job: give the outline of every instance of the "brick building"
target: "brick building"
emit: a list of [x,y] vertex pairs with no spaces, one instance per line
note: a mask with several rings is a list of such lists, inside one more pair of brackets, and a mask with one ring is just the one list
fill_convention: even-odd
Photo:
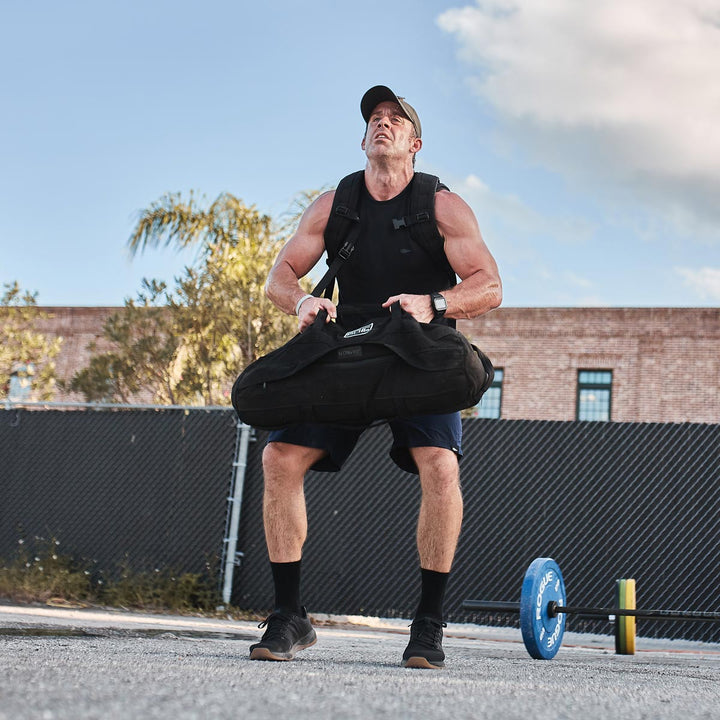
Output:
[[69,380],[73,374],[87,365],[92,354],[88,348],[89,343],[96,343],[99,352],[109,349],[107,341],[104,340],[102,332],[104,322],[109,315],[121,309],[117,307],[44,307],[39,309],[49,315],[48,319],[37,321],[36,326],[37,330],[46,334],[63,338],[60,354],[56,359],[56,370],[58,378]]
[[[37,331],[52,337],[62,337],[62,343],[59,355],[55,359],[56,373],[58,380],[70,380],[74,374],[88,364],[92,353],[88,348],[90,343],[96,343],[98,353],[111,349],[102,334],[104,322],[109,315],[121,309],[117,307],[38,307],[41,312],[48,314],[47,318],[36,320],[35,327]],[[54,397],[55,402],[71,402],[84,401],[84,396],[64,393],[58,387]],[[148,397],[142,399],[148,402]]]
[[[579,418],[616,421],[720,423],[720,308],[510,308],[500,308],[480,318],[458,322],[458,328],[489,355],[498,371],[495,386],[486,395],[475,415],[512,419],[574,420]],[[102,327],[105,318],[118,308],[102,307],[43,307],[52,317],[38,324],[39,331],[64,337],[61,353],[56,362],[58,377],[68,379],[89,361],[87,346],[92,340],[103,350]],[[82,400],[58,394],[55,400]]]
[[459,323],[459,328],[490,356],[496,368],[500,368],[501,384],[482,400],[480,414],[491,415],[499,400],[500,417],[510,419],[572,420],[577,419],[609,419],[613,421],[719,423],[720,416],[720,308],[500,308],[485,316]]

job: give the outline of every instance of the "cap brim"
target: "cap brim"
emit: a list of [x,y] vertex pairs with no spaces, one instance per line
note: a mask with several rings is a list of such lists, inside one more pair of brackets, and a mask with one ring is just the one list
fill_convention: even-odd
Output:
[[398,104],[402,107],[402,103],[393,91],[385,86],[379,85],[371,88],[365,93],[361,101],[361,113],[366,123],[368,123],[373,110],[382,102],[394,102]]

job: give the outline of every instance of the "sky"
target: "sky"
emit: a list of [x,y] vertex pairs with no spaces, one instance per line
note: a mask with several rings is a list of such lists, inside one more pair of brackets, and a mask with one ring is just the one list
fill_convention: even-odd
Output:
[[364,166],[360,98],[371,85],[386,84],[416,107],[424,130],[416,168],[436,175],[470,204],[501,271],[504,306],[720,306],[720,0],[420,0],[367,0],[363,3],[222,0],[0,1],[0,283],[17,282],[44,306],[117,306],[140,291],[143,277],[172,282],[195,257],[193,250],[157,249],[131,257],[126,246],[140,212],[168,193],[195,194],[212,200],[225,191],[279,220],[302,191],[334,187],[341,177]]

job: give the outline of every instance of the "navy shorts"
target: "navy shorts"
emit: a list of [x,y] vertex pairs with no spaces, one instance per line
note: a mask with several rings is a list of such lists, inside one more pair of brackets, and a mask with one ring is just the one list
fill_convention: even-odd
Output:
[[[410,418],[388,421],[393,435],[393,443],[389,453],[396,465],[407,472],[417,474],[418,470],[408,448],[421,447],[438,447],[452,450],[460,460],[462,456],[461,442],[462,436],[462,426],[459,412],[447,414],[417,416]],[[282,442],[290,444],[326,450],[328,454],[315,464],[311,469],[323,472],[338,472],[350,455],[366,427],[340,427],[332,425],[308,423],[270,432],[267,442]]]

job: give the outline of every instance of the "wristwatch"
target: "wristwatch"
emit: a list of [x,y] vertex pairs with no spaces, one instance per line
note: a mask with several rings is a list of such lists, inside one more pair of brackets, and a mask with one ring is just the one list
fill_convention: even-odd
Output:
[[432,292],[430,295],[435,318],[443,317],[447,309],[447,302],[443,295],[437,292]]

